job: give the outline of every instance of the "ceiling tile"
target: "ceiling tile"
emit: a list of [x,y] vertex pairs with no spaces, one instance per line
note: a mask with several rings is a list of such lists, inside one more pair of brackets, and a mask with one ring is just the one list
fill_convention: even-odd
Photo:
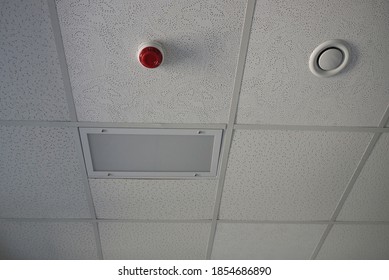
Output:
[[[387,34],[389,27],[389,2],[385,0],[372,1],[336,0],[325,1],[317,0],[312,1],[298,0],[279,1],[265,0],[257,1],[241,92],[237,119],[238,123],[277,124],[373,126],[378,125],[380,119],[389,103],[389,38]],[[308,66],[308,60],[313,50],[320,44],[331,39],[344,39],[351,45],[352,62],[343,74],[329,78],[318,78],[311,73]]]
[[20,222],[0,221],[0,259],[38,259],[42,260],[57,259],[97,259],[97,251],[93,228],[92,224],[79,222],[73,223],[25,222]]
[[[57,5],[78,117],[84,121],[199,123],[213,122],[220,123],[227,122],[232,93],[234,77],[239,48],[240,36],[243,24],[246,1],[172,1],[168,0],[160,1],[114,1],[87,2],[57,1]],[[157,40],[165,46],[166,52],[164,64],[159,68],[150,70],[141,67],[136,58],[137,48],[143,41]]]
[[372,153],[368,159],[352,190],[347,199],[337,220],[345,220],[362,221],[366,220],[371,221],[389,221],[389,134],[383,134],[378,141]]
[[370,259],[389,259],[389,244],[388,240],[389,232],[389,225],[334,225],[318,255],[317,259],[359,259],[363,260]]
[[309,131],[237,130],[234,134],[228,165],[222,199],[220,214],[220,219],[259,220],[328,220],[360,159],[371,137],[370,133]]
[[210,231],[210,223],[120,223],[106,222],[104,223],[99,223],[100,234],[102,245],[104,259],[200,259],[204,259]]
[[90,217],[85,191],[80,169],[80,163],[76,154],[75,140],[78,136],[77,128],[69,128],[6,126],[0,126],[0,217],[5,218],[86,218]]
[[309,259],[325,228],[325,225],[305,224],[253,224],[231,223],[218,223],[215,238],[212,259],[238,259],[242,260],[257,259]]
[[0,2],[0,93],[1,97],[0,108],[0,119],[5,120],[70,120],[62,77],[52,29],[47,1],[40,0],[26,1],[5,0]]
[[212,219],[214,203],[216,195],[217,180],[147,180],[125,179],[92,179],[89,180],[98,218],[127,219]]

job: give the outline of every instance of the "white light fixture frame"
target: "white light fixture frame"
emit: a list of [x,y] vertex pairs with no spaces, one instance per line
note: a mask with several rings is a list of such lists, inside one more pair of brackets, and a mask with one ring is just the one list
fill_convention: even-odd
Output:
[[[349,64],[350,60],[350,48],[348,44],[343,40],[338,39],[334,39],[325,42],[316,47],[312,53],[309,60],[309,67],[312,73],[318,77],[330,77],[335,75],[339,73]],[[322,70],[318,64],[318,60],[321,54],[326,50],[332,48],[339,49],[343,55],[343,60],[339,66],[334,69],[330,70]]]
[[[203,177],[216,177],[217,173],[220,154],[223,131],[222,129],[162,129],[155,128],[146,129],[120,128],[79,128],[85,163],[89,179],[90,178],[158,178],[176,178],[199,179]],[[178,136],[187,135],[210,136],[214,136],[213,143],[212,154],[210,168],[210,172],[143,172],[121,171],[98,171],[94,170],[89,142],[88,138],[88,134],[120,134],[149,135],[167,135]]]

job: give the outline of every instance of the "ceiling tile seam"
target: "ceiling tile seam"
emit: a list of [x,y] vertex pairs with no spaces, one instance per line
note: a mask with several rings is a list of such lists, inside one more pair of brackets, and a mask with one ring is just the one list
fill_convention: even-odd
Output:
[[[96,210],[94,203],[88,178],[86,169],[84,155],[83,153],[79,129],[75,128],[76,129],[75,138],[76,153],[79,161],[79,164],[82,178],[86,197],[91,217],[96,220],[97,219]],[[100,236],[100,233],[98,229],[97,224],[94,224],[93,227],[94,231],[94,235],[97,249],[99,258],[103,260],[102,248]]]
[[[20,120],[0,120],[0,125],[9,126],[31,126],[54,127],[74,127],[97,128],[105,127],[120,128],[138,128],[181,129],[226,129],[227,124],[219,123],[142,123],[137,123],[121,122],[117,123],[111,122],[95,122],[51,121]],[[380,132],[385,133],[389,133],[389,127],[370,127],[362,126],[364,127],[352,126],[319,126],[297,125],[277,125],[265,124],[261,125],[257,124],[234,124],[234,130],[277,130],[300,131],[330,131],[353,132],[370,132],[375,133]]]
[[351,225],[389,225],[389,221],[334,221],[330,223],[334,224]]
[[389,221],[335,221],[327,221],[319,220],[315,221],[315,220],[311,221],[297,220],[286,221],[268,220],[226,220],[221,219],[223,220],[218,220],[218,223],[233,224],[298,224],[302,225],[311,224],[343,224],[352,225],[350,224],[359,225],[389,225]]
[[63,40],[61,31],[59,21],[55,0],[47,0],[47,3],[49,11],[52,29],[56,47],[57,53],[63,81],[65,94],[67,102],[70,119],[72,121],[77,121],[77,115],[76,110],[71,84],[68,68],[68,66],[65,54]]
[[248,0],[247,2],[243,25],[239,51],[237,61],[237,65],[235,73],[233,92],[230,108],[229,119],[223,141],[223,151],[222,151],[220,172],[215,202],[214,207],[213,216],[206,254],[206,259],[211,259],[215,236],[221,201],[222,194],[225,180],[230,149],[231,145],[238,107],[241,88],[245,66],[249,42],[255,8],[256,0]]
[[176,219],[178,220],[170,219],[159,219],[161,220],[155,219],[104,219],[82,218],[0,218],[0,222],[41,222],[54,223],[58,222],[63,223],[75,222],[80,223],[99,223],[103,222],[120,223],[163,223],[167,224],[189,223],[193,224],[202,223],[210,223],[213,221],[210,219]]
[[96,239],[96,244],[98,241],[97,251],[99,259],[104,260],[104,253],[102,249],[102,243],[100,233],[99,223],[97,222],[95,223],[93,223],[95,239]]
[[[112,179],[131,181],[151,181],[155,180],[162,181],[171,181],[173,180],[177,182],[182,181],[206,181],[210,182],[219,180],[218,179],[217,175],[216,177],[196,176],[188,175],[189,176],[176,177],[172,176],[160,177],[157,176],[153,177],[144,177],[146,176],[132,177],[120,176],[112,177]],[[106,179],[111,179],[111,177],[107,178],[108,177],[101,177],[90,175],[87,177],[92,180],[99,181],[108,180]]]
[[[343,205],[351,191],[359,175],[362,170],[364,165],[371,153],[381,133],[376,133],[369,142],[369,143],[363,154],[361,159],[353,173],[350,179],[333,212],[331,216],[330,221],[335,221],[343,206]],[[327,225],[327,227],[321,237],[319,242],[315,248],[311,256],[311,259],[316,259],[317,256],[325,241],[333,226],[333,224]]]
[[122,122],[118,123],[106,122],[72,122],[50,121],[16,120],[0,120],[0,125],[19,126],[33,126],[56,127],[75,127],[98,128],[104,127],[121,128],[158,128],[163,129],[167,128],[178,129],[225,129],[227,125],[220,123],[168,123],[134,123]]
[[171,224],[180,223],[190,223],[194,224],[199,223],[210,223],[213,221],[210,219],[97,219],[98,222],[107,222],[122,223],[120,222],[127,223],[173,223]]
[[379,138],[382,134],[383,133],[375,133],[369,142],[357,166],[348,182],[346,187],[331,216],[331,221],[336,221],[337,218],[345,202],[360,174],[363,169],[363,168],[371,154]]
[[[164,219],[159,220],[155,219],[103,219],[81,218],[0,218],[0,222],[15,222],[26,223],[30,222],[37,223],[90,223],[94,224],[99,223],[152,223],[173,224],[188,223],[192,224],[203,223],[212,223],[212,219],[178,219],[180,220]],[[223,223],[227,224],[231,223],[236,224],[297,224],[301,225],[312,224],[329,224],[360,225],[389,225],[389,221],[320,221],[259,221],[231,220],[218,220],[217,223]]]
[[[120,123],[112,122],[77,122],[76,124],[80,127],[91,127],[89,128],[105,126],[107,127],[140,128],[161,128],[166,129],[164,128],[191,129],[225,129],[228,124],[222,123],[141,123],[119,122]],[[389,133],[389,128],[388,131]]]
[[381,120],[378,126],[380,128],[384,128],[389,122],[389,105],[388,105],[386,110],[383,115]]
[[[334,210],[332,215],[330,221],[335,222],[344,204],[352,190],[363,168],[371,154],[382,133],[379,132],[374,134],[363,154],[360,161],[357,166],[350,179]],[[333,224],[329,224],[326,228],[317,245],[314,249],[310,259],[315,259],[319,253],[325,241],[333,226]],[[378,127],[381,128],[385,126],[389,119],[389,105],[388,105],[385,112],[382,117],[379,123]]]
[[389,128],[381,127],[370,127],[362,126],[364,127],[354,126],[325,126],[303,125],[281,125],[275,124],[277,125],[267,124],[235,124],[234,127],[235,130],[277,130],[300,131],[331,131],[354,132],[374,132],[372,133],[379,132],[389,132]]
[[0,218],[0,222],[30,222],[37,223],[41,222],[52,223],[94,223],[98,220],[94,219],[88,218]]
[[[217,174],[215,179],[217,180],[216,185],[216,191],[214,194],[214,202],[213,207],[215,207],[215,204],[217,200],[217,192],[221,175],[222,165],[222,161],[224,157],[225,148],[224,150],[224,148],[226,144],[225,138],[226,140],[226,128],[224,128],[222,134],[222,139],[221,144],[219,150],[219,154],[217,170]],[[214,210],[216,210],[213,208],[212,216],[211,221],[213,221]]]
[[310,260],[315,260],[325,241],[327,237],[332,229],[334,225],[333,223],[327,225],[323,233],[313,251],[310,257]]
[[242,220],[224,219],[220,219],[219,218],[218,223],[231,224],[328,224],[332,222],[328,220],[327,221],[323,220],[314,220],[310,221],[302,220],[255,220]]

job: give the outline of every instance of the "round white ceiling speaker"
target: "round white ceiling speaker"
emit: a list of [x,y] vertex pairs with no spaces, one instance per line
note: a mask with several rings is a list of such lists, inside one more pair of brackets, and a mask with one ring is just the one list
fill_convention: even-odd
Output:
[[348,64],[350,60],[350,48],[348,44],[344,41],[339,39],[333,39],[325,42],[319,45],[312,53],[309,60],[309,68],[313,74],[319,77],[330,77],[335,75],[342,71]]

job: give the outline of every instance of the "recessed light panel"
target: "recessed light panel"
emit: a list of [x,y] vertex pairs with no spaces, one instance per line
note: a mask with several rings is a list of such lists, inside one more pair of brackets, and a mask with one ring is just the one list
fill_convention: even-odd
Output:
[[139,129],[105,128],[80,128],[81,137],[87,170],[89,178],[117,178],[150,177],[205,177],[216,176],[222,134],[222,130],[197,130],[175,129]]

